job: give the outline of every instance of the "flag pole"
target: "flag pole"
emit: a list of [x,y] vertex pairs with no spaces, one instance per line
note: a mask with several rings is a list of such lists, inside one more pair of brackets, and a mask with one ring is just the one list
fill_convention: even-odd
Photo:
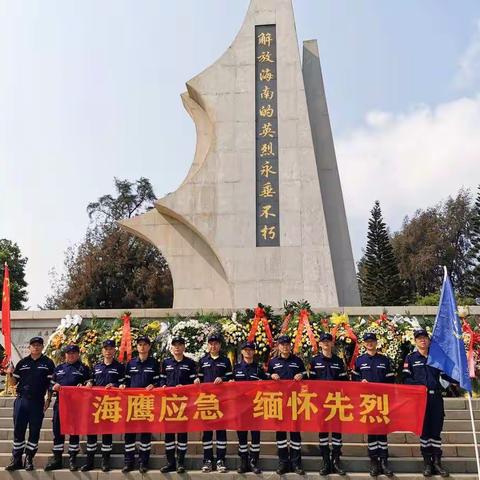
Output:
[[479,480],[480,478],[480,462],[478,448],[476,434],[475,424],[472,405],[472,400],[471,402],[472,395],[470,391],[468,394],[468,402],[470,414],[474,443],[475,454],[477,466],[477,473]]

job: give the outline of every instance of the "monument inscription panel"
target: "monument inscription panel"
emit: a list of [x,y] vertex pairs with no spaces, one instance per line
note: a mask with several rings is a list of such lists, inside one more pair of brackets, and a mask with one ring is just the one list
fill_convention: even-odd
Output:
[[255,103],[256,133],[256,247],[271,247],[280,245],[279,176],[277,96],[277,64],[276,25],[256,25],[255,30],[255,89],[256,99]]

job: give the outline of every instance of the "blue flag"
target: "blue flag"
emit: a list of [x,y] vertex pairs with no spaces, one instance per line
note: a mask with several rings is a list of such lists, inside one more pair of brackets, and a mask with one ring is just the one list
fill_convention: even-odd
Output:
[[445,273],[438,310],[432,335],[427,364],[432,366],[440,370],[458,382],[463,389],[472,392],[471,381],[469,375],[468,364],[462,332],[462,326],[457,313],[457,309],[454,292],[445,267]]

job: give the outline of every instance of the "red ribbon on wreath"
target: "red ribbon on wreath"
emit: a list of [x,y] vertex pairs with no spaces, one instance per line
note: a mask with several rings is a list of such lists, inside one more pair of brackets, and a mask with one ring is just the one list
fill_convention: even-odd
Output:
[[470,378],[475,378],[475,368],[474,351],[473,344],[474,346],[475,335],[474,331],[465,319],[461,319],[463,320],[462,325],[462,331],[470,335],[469,344],[468,343],[467,361],[469,370],[469,374]]
[[348,366],[349,369],[353,369],[355,365],[355,362],[358,356],[359,352],[359,348],[358,339],[350,325],[347,323],[341,323],[343,324],[336,325],[333,329],[331,333],[333,338],[333,342],[335,342],[337,333],[340,326],[343,326],[346,332],[348,338],[350,338],[354,344],[354,351],[351,359]]
[[248,335],[247,340],[252,343],[255,339],[256,334],[261,321],[262,322],[267,338],[270,348],[272,348],[274,343],[273,338],[268,321],[266,314],[263,308],[257,307],[254,311],[255,314],[251,329]]
[[286,334],[286,333],[288,330],[289,324],[292,317],[292,313],[288,313],[285,317],[283,321],[280,333],[281,335]]
[[305,328],[312,347],[313,352],[316,353],[318,349],[317,341],[316,341],[309,319],[309,314],[307,310],[303,309],[300,312],[300,313],[297,331],[294,346],[294,353],[298,353],[299,351],[302,340],[303,330]]
[[131,317],[129,313],[125,313],[122,317],[123,322],[121,344],[120,346],[118,360],[121,362],[125,361],[125,357],[127,362],[131,360],[132,356],[132,347],[131,324]]

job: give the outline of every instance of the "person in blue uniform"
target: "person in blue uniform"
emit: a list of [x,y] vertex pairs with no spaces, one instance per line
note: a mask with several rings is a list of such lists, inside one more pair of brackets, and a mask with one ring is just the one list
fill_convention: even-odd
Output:
[[[160,385],[163,387],[174,387],[193,384],[197,374],[196,362],[185,355],[185,340],[181,337],[174,337],[171,342],[171,351],[172,357],[165,359],[162,363],[160,375]],[[188,446],[188,436],[187,432],[177,433],[177,439],[175,439],[175,433],[165,433],[165,452],[168,463],[159,470],[163,473],[172,472],[176,470],[179,473],[185,473],[185,458]],[[177,449],[177,460],[175,453]]]
[[[136,344],[138,357],[134,358],[127,363],[125,371],[125,382],[119,388],[143,388],[148,391],[159,386],[160,379],[159,364],[154,357],[150,355],[151,341],[147,336],[138,336]],[[138,469],[141,474],[148,472],[151,447],[151,432],[140,433],[139,460]],[[125,433],[125,449],[123,473],[131,472],[134,468],[136,443],[137,433]]]
[[[279,355],[268,362],[267,378],[274,380],[291,380],[300,381],[306,377],[306,370],[303,361],[292,353],[291,337],[282,334],[277,340]],[[288,447],[287,432],[276,432],[276,439],[279,461],[277,472],[280,475],[287,473],[291,470],[300,475],[304,475],[305,473],[302,467],[301,454],[301,436],[300,432],[290,432],[290,453]]]
[[[395,375],[391,367],[390,360],[384,355],[377,352],[377,338],[374,333],[368,332],[364,334],[363,340],[366,350],[365,354],[359,356],[356,360],[354,368],[352,372],[352,380],[364,382],[387,383],[394,383]],[[389,477],[394,475],[388,464],[388,448],[387,435],[368,435],[368,452],[371,464],[369,472],[371,476],[377,476],[382,473]]]
[[[104,340],[102,347],[102,351],[103,361],[98,363],[94,366],[92,379],[87,384],[88,387],[96,386],[108,388],[117,387],[124,383],[125,369],[124,365],[115,359],[115,340]],[[101,450],[102,454],[102,462],[101,467],[102,471],[106,472],[110,471],[110,457],[112,450],[112,434],[103,434]],[[97,448],[97,435],[87,435],[87,461],[80,471],[91,471],[94,467],[94,459]]]
[[[194,383],[211,383],[218,384],[232,380],[232,368],[230,360],[220,352],[221,348],[221,338],[217,335],[211,335],[208,339],[208,353],[200,359],[198,367],[198,375]],[[214,462],[213,453],[213,431],[204,431],[202,435],[203,451],[203,464],[202,471],[207,473],[212,471]],[[227,472],[227,468],[225,464],[227,441],[226,430],[216,430],[216,451],[217,455],[216,468],[218,472],[223,473]]]
[[[83,386],[91,379],[91,373],[89,368],[80,361],[80,351],[78,345],[67,345],[64,350],[66,361],[55,368],[51,381],[52,385],[52,391],[57,393],[57,399],[53,408],[53,432],[54,436],[53,455],[45,467],[45,471],[55,470],[63,468],[62,458],[65,440],[65,436],[61,434],[60,423],[59,401],[61,393],[60,388],[66,386]],[[77,458],[80,448],[78,435],[70,435],[68,452],[69,456],[69,467],[70,471],[78,471]]]
[[414,332],[416,350],[406,357],[403,367],[403,377],[404,383],[412,385],[425,385],[427,389],[427,401],[423,427],[420,442],[421,452],[424,459],[424,468],[423,475],[427,477],[437,474],[447,478],[450,474],[442,465],[441,433],[445,414],[442,394],[443,388],[441,381],[453,383],[457,383],[439,370],[426,364],[430,345],[430,339],[426,330],[421,329]]
[[[321,352],[317,355],[313,357],[310,363],[309,375],[312,380],[345,381],[348,380],[346,369],[343,360],[333,353],[333,338],[330,333],[324,332],[320,336],[320,342]],[[329,432],[319,432],[319,438],[320,452],[322,456],[323,462],[320,468],[320,475],[324,476],[333,473],[341,475],[347,474],[342,468],[340,464],[340,460],[342,445],[342,437],[341,433],[332,432],[331,436],[332,450],[330,459]]]
[[[244,473],[251,471],[258,475],[262,473],[259,465],[260,443],[260,431],[251,431],[251,440],[250,453],[248,450],[248,431],[237,431],[239,446],[238,451],[240,459],[240,465],[238,469],[238,473]],[[255,351],[255,344],[252,342],[246,342],[242,344],[241,350],[242,360],[234,366],[233,375],[234,381],[257,381],[266,379],[266,375],[262,367],[259,363],[254,361]]]
[[[5,373],[12,375],[13,384],[17,386],[16,391],[17,397],[14,403],[13,417],[14,423],[14,439],[11,463],[4,470],[12,471],[24,468],[29,471],[34,470],[33,459],[37,451],[40,432],[44,416],[44,411],[49,407],[49,400],[44,399],[49,388],[55,366],[51,359],[42,354],[44,342],[42,337],[33,337],[29,343],[30,355],[19,361],[15,368],[9,367]],[[29,427],[29,438],[25,445],[26,428]],[[25,451],[25,462],[23,465],[22,458]]]

